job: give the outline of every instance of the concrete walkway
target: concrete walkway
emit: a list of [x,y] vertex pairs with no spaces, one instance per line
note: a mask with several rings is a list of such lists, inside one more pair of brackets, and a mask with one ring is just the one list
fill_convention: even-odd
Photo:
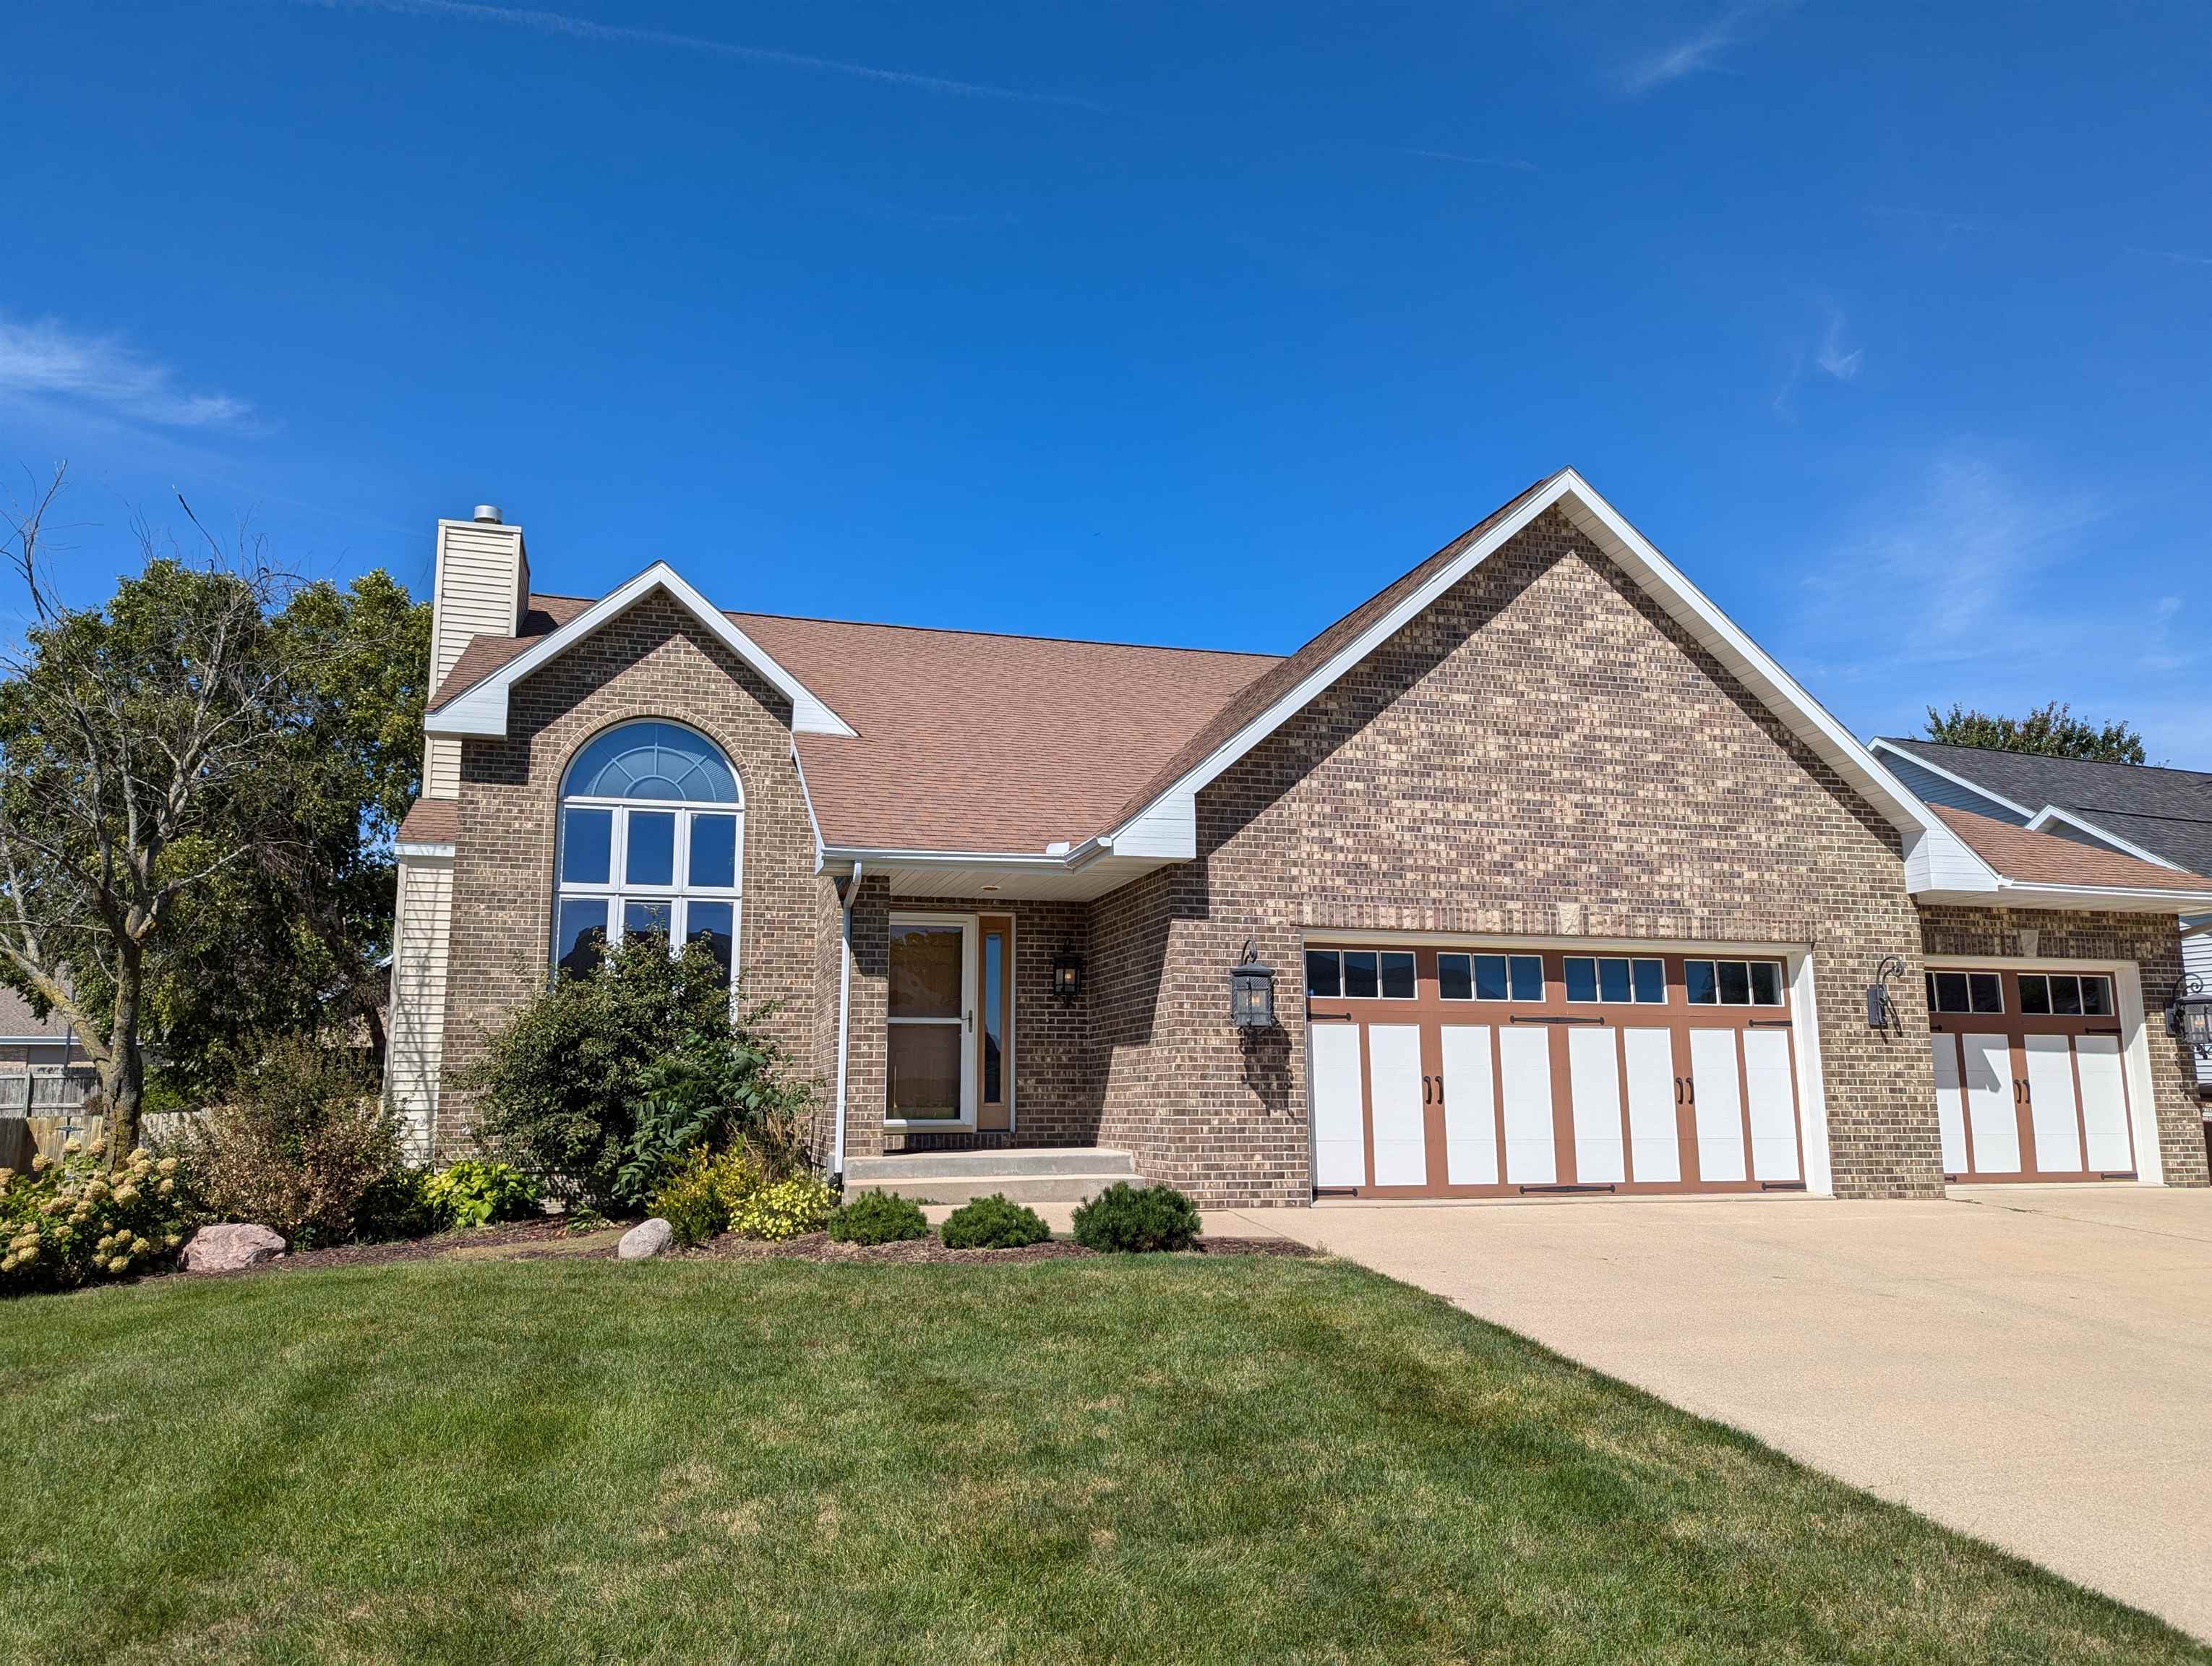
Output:
[[1435,1207],[1369,1205],[1208,1214],[1206,1230],[1278,1231],[1444,1296],[1462,1307],[1696,1413],[1739,1427],[1814,1467],[2034,1560],[2212,1640],[2212,1192],[2112,1188],[1958,1188],[1947,1202],[1861,1203],[1804,1199],[1562,1202]]

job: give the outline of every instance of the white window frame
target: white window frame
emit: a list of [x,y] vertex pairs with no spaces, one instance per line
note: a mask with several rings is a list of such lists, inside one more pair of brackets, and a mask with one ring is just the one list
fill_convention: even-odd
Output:
[[[1567,1005],[1632,1005],[1646,1006],[1665,1006],[1670,1004],[1670,996],[1664,976],[1664,957],[1644,955],[1605,954],[1577,954],[1562,956],[1562,993]],[[1607,1001],[1602,995],[1602,976],[1595,970],[1606,961],[1618,961],[1630,967],[1630,994],[1626,1001]],[[1584,1001],[1573,997],[1565,969],[1568,963],[1583,959],[1592,964],[1599,993]],[[1661,996],[1657,1001],[1639,1000],[1636,994],[1635,967],[1638,963],[1659,964],[1662,971]]]
[[[1787,963],[1765,956],[1748,956],[1699,954],[1685,956],[1685,1005],[1695,1008],[1717,1008],[1751,1011],[1789,1011],[1791,984]],[[1775,968],[1779,1000],[1765,1004],[1753,998],[1745,1003],[1730,1003],[1720,998],[1718,967],[1724,964],[1738,964],[1746,967],[1747,991],[1753,989],[1749,969],[1755,964],[1766,964]],[[1692,964],[1707,964],[1714,967],[1714,1000],[1710,1002],[1698,1002],[1689,995],[1687,966]]]
[[[1439,949],[1439,999],[1458,1002],[1462,998],[1442,995],[1441,960],[1445,954],[1466,957],[1468,962],[1470,994],[1465,999],[1468,1004],[1483,1003],[1496,1006],[1512,1004],[1540,1004],[1547,1000],[1549,979],[1540,951],[1486,948]],[[1507,993],[1504,996],[1490,997],[1480,995],[1475,961],[1484,958],[1499,958],[1505,962]],[[1516,958],[1536,960],[1538,969],[1538,994],[1533,997],[1516,997],[1512,993],[1512,963]]]
[[[2007,1015],[2002,971],[1992,968],[1929,967],[1926,971],[1929,1012],[1932,1016],[1947,1018],[1999,1017]],[[1939,974],[1960,976],[1968,979],[1967,994],[1968,1005],[1964,1008],[1948,1008],[1939,1006],[1936,998]],[[1997,982],[1998,1005],[1995,1012],[1985,1012],[1972,1006],[1972,978],[1977,976],[1993,977]]]
[[[552,915],[549,958],[557,975],[560,959],[562,903],[570,900],[603,900],[608,910],[607,948],[612,949],[624,939],[626,909],[631,902],[670,905],[669,948],[672,958],[680,955],[690,934],[690,905],[694,902],[728,904],[732,911],[730,1006],[735,1014],[741,968],[745,834],[744,794],[742,779],[719,745],[702,734],[730,770],[738,797],[732,802],[708,802],[564,793],[556,800]],[[672,814],[675,822],[672,883],[655,886],[626,881],[629,824],[633,813]],[[573,809],[611,811],[608,879],[603,883],[564,880],[568,812]],[[694,885],[690,878],[692,824],[699,818],[727,818],[733,822],[732,883],[726,886]],[[699,733],[667,718],[634,721],[659,722]]]

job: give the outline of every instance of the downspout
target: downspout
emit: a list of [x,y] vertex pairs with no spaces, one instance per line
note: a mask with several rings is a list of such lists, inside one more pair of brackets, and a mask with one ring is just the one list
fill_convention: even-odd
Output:
[[838,1023],[834,1148],[831,1172],[841,1183],[845,1166],[847,1115],[847,1065],[848,1048],[850,987],[853,964],[852,937],[854,910],[863,875],[864,863],[855,859],[842,895],[841,979]]

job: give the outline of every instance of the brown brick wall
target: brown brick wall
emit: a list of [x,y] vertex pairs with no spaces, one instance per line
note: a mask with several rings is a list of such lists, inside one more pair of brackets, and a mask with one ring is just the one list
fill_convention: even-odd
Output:
[[[1302,934],[1313,928],[1557,935],[1813,945],[1836,1188],[1850,1196],[1935,1196],[1942,1184],[1918,972],[1919,934],[1894,832],[1554,509],[1200,795],[1199,861],[1150,877],[1093,906],[1094,1023],[1104,1059],[1103,1138],[1138,1150],[1146,1175],[1189,1186],[1209,1201],[1295,1201],[1308,1195],[1304,1038],[1299,1022]],[[1282,1034],[1243,1045],[1227,1021],[1227,971],[1248,935],[1277,970]],[[1903,1038],[1864,1025],[1863,987],[1887,953],[1907,960]]]
[[[2208,1183],[2207,1146],[2202,1109],[2197,1095],[2192,1056],[2164,1027],[2163,1009],[2172,998],[2182,973],[2180,941],[2172,915],[1930,908],[1922,911],[1922,935],[1925,954],[2136,962],[2140,972],[2160,1152],[2167,1185],[2203,1186]],[[2021,936],[2033,933],[2033,952]]]
[[744,789],[744,884],[739,952],[741,1005],[775,1004],[764,1027],[809,1065],[816,1061],[821,921],[828,882],[814,877],[812,833],[791,750],[788,702],[665,596],[654,595],[511,690],[507,736],[464,742],[442,1089],[434,1141],[440,1158],[470,1149],[469,1107],[454,1074],[482,1054],[485,1032],[545,982],[550,964],[556,800],[562,775],[575,751],[599,731],[623,720],[659,717],[684,722],[712,737],[730,757]]

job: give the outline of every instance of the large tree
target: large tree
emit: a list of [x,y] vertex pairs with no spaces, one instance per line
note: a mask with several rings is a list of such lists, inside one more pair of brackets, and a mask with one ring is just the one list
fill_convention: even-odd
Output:
[[217,1091],[267,1034],[366,1025],[374,1041],[392,903],[391,832],[416,788],[429,612],[380,571],[340,589],[290,582],[245,538],[191,559],[142,526],[144,566],[98,609],[70,604],[55,590],[46,524],[62,477],[12,518],[8,550],[31,602],[22,648],[0,670],[0,978],[65,1018],[96,1066],[119,1153],[135,1143],[146,1085],[146,1042],[157,1038],[167,1069],[189,1093]]
[[221,1093],[266,1036],[306,1032],[362,1040],[380,1056],[396,873],[392,835],[420,788],[421,733],[429,663],[429,610],[380,569],[343,588],[320,582],[299,587],[274,620],[276,648],[287,669],[282,803],[258,795],[234,806],[261,818],[234,835],[258,846],[261,859],[222,874],[179,903],[173,936],[149,995],[162,1043],[161,1087],[198,1100]]
[[2072,716],[2069,704],[2053,700],[2020,719],[1992,715],[1954,703],[1947,714],[1928,708],[1927,738],[1940,744],[2070,758],[2139,765],[2147,760],[2141,736],[2124,721],[2100,726]]
[[64,478],[61,471],[10,520],[9,553],[28,594],[30,622],[0,681],[0,964],[40,1007],[61,1012],[97,1067],[116,1156],[136,1144],[144,1081],[143,1035],[149,972],[178,900],[258,854],[232,836],[240,802],[283,790],[275,771],[283,755],[284,678],[270,617],[283,582],[256,558],[189,562],[141,527],[146,564],[102,609],[70,604],[53,584],[46,521]]

